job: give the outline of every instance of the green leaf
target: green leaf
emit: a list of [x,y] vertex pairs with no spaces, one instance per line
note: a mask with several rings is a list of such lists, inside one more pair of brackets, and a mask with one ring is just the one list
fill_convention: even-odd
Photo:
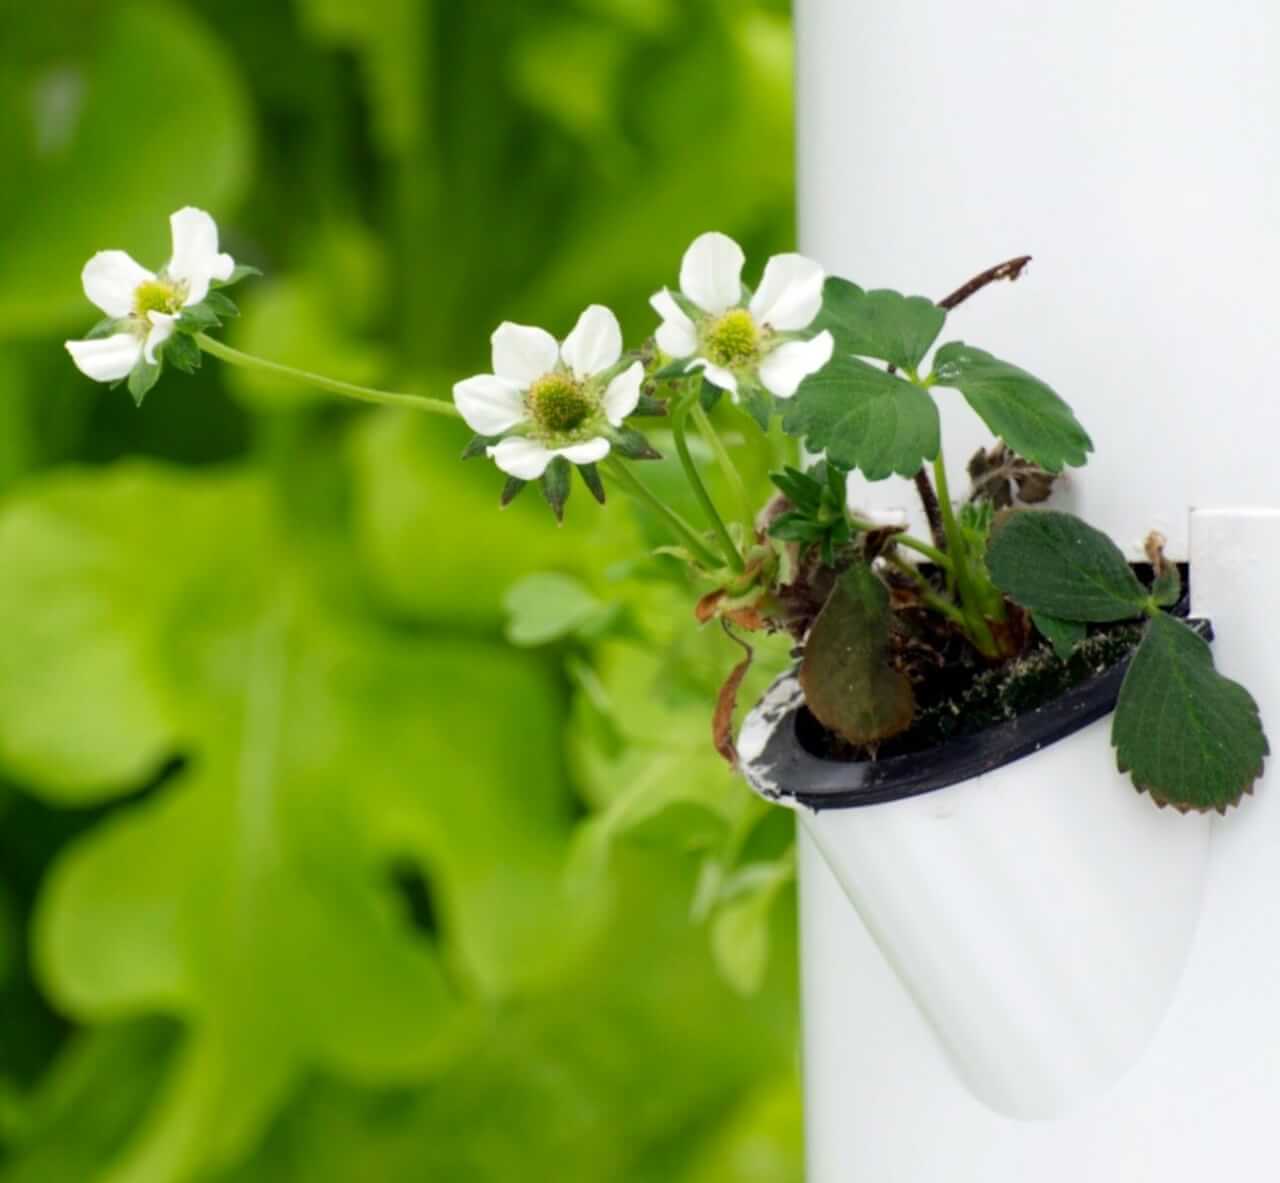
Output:
[[603,603],[579,580],[559,573],[537,573],[521,579],[508,590],[504,601],[508,617],[505,633],[510,643],[523,647],[539,646],[580,633],[592,633],[605,621],[616,615],[613,606]]
[[913,476],[925,462],[937,457],[940,444],[939,414],[930,395],[912,383],[852,357],[837,357],[819,372],[806,379],[784,410],[783,429],[790,435],[801,438],[812,451],[826,451],[828,458],[846,469],[860,469],[869,480],[879,480],[894,474]]
[[1160,613],[1152,619],[1130,665],[1118,701],[1112,732],[1119,770],[1130,773],[1135,784],[1163,805],[1171,805],[1181,811],[1224,811],[1237,803],[1261,774],[1269,746],[1260,721],[1257,704],[1245,688],[1215,672],[1209,644],[1184,623]]
[[[157,1103],[117,1167],[119,1179],[182,1178],[246,1151],[283,1098],[312,1070],[367,1082],[403,1082],[441,1064],[466,1022],[466,999],[501,996],[548,973],[573,937],[558,886],[571,823],[562,779],[560,682],[546,666],[504,646],[382,627],[334,589],[318,588],[298,552],[306,543],[277,518],[267,485],[242,477],[195,475],[138,464],[64,476],[8,499],[1,517],[0,620],[9,639],[0,654],[0,754],[34,791],[68,803],[134,792],[177,754],[190,758],[184,770],[82,834],[48,875],[34,929],[40,981],[60,1010],[82,1023],[159,1011],[180,1021],[182,1034]],[[405,865],[427,880],[442,932],[429,936],[411,926],[390,872]]]
[[1087,628],[1084,623],[1033,612],[1032,619],[1035,626],[1042,636],[1050,642],[1057,657],[1063,661],[1067,660],[1076,647],[1087,636]]
[[[0,146],[4,152],[6,182],[0,197],[0,336],[24,336],[85,316],[87,307],[79,280],[81,267],[96,250],[122,247],[147,267],[157,268],[170,251],[169,214],[189,203],[214,212],[224,227],[248,181],[256,125],[247,83],[232,45],[195,11],[174,5],[146,2],[63,10],[64,26],[48,25],[42,33],[34,13],[12,28],[0,97]],[[58,141],[42,145],[44,113],[61,110]],[[52,73],[48,48],[55,44],[61,74]],[[148,119],[135,121],[121,113],[150,110]]]
[[1015,453],[1050,472],[1059,472],[1065,465],[1082,466],[1093,446],[1089,435],[1077,421],[1069,406],[1046,384],[1020,368],[960,341],[941,346],[934,359],[934,375],[939,385],[958,388],[985,423]]
[[1140,616],[1149,596],[1121,552],[1107,536],[1071,514],[1054,511],[1025,510],[1011,513],[995,525],[987,553],[987,565],[997,587],[1028,611],[1073,621],[1104,622],[1130,619]]
[[569,496],[571,485],[570,481],[572,465],[564,457],[556,456],[549,463],[541,479],[541,486],[544,496],[558,523],[563,523],[565,504]]
[[832,276],[825,281],[823,305],[814,329],[830,329],[834,338],[836,353],[876,358],[908,371],[916,370],[941,331],[946,318],[946,311],[925,297],[907,297],[890,290],[865,291],[848,280]]
[[840,577],[807,636],[799,678],[808,707],[823,725],[855,744],[869,744],[888,738],[910,727],[914,714],[914,700],[910,680],[890,666],[887,659],[891,622],[888,590],[867,563],[857,563]]
[[144,361],[139,363],[129,375],[127,381],[127,387],[137,406],[141,406],[147,394],[158,382],[161,372],[161,363],[149,364]]
[[781,891],[794,878],[794,857],[790,851],[776,862],[742,867],[721,889],[727,901],[718,908],[711,925],[711,947],[718,966],[728,982],[741,994],[749,996],[761,989],[768,962],[770,922],[774,904]]

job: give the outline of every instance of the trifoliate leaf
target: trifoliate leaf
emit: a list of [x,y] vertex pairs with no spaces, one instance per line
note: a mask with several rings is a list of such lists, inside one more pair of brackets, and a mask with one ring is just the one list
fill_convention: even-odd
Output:
[[597,502],[602,505],[606,503],[607,497],[605,487],[595,464],[586,464],[578,466],[579,475]]
[[1030,612],[1076,621],[1103,622],[1130,619],[1141,615],[1149,595],[1132,571],[1122,552],[1107,536],[1072,515],[1055,511],[1028,510],[1011,513],[995,526],[987,553],[988,569],[997,587]]
[[545,499],[552,510],[558,523],[563,523],[564,508],[570,493],[571,463],[562,456],[556,456],[549,463],[541,479],[541,485]]
[[1042,636],[1050,642],[1056,656],[1064,662],[1087,635],[1087,626],[1081,622],[1068,620],[1042,613],[1032,613],[1032,619],[1035,626]]
[[128,389],[137,406],[141,406],[147,394],[158,382],[161,372],[161,367],[159,363],[149,364],[144,361],[138,364],[128,376],[127,383]]
[[829,459],[848,469],[858,468],[870,480],[880,480],[893,474],[912,477],[924,464],[937,456],[940,444],[939,415],[930,394],[909,382],[855,358],[838,356],[819,372],[805,379],[784,410],[783,429],[790,435],[803,438],[808,449],[826,452]]
[[979,416],[1014,452],[1051,472],[1059,472],[1065,465],[1082,466],[1093,446],[1089,436],[1077,421],[1069,406],[1046,384],[1020,368],[960,341],[941,346],[935,357],[934,375],[938,384],[959,389]]
[[887,658],[891,621],[888,590],[867,563],[856,563],[839,578],[808,635],[799,677],[809,709],[825,726],[855,744],[875,743],[899,733],[909,727],[914,715],[914,700],[910,680],[889,665]]
[[925,297],[908,297],[889,290],[866,291],[844,279],[832,275],[825,282],[823,305],[813,329],[829,329],[834,337],[836,353],[876,358],[908,371],[916,370],[941,331],[946,318],[946,311]]
[[1215,672],[1209,644],[1182,622],[1161,613],[1151,620],[1128,670],[1117,704],[1112,733],[1119,769],[1130,774],[1138,788],[1149,793],[1157,803],[1171,805],[1182,811],[1224,811],[1238,802],[1260,775],[1269,749],[1255,701],[1245,688]]

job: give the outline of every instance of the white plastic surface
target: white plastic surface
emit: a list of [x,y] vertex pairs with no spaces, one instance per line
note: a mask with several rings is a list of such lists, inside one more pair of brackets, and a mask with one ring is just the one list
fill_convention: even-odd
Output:
[[1058,1116],[1109,1086],[1145,1049],[1181,976],[1199,915],[1210,821],[1157,809],[1116,772],[1106,718],[1043,751],[965,784],[885,805],[800,814],[801,822],[974,1095],[995,1110],[1021,1119]]
[[[1008,836],[975,849],[969,884],[956,879],[949,899],[937,867],[872,852],[854,820],[828,826],[818,817],[820,841],[857,897],[894,871],[908,890],[921,881],[919,905],[862,906],[883,916],[886,958],[804,825],[801,834],[801,897],[808,1183],[1203,1183],[1207,1180],[1265,1180],[1277,1175],[1274,1124],[1280,1105],[1280,784],[1271,770],[1239,810],[1213,820],[1203,897],[1139,890],[1134,900],[1117,862],[1145,864],[1166,850],[1171,867],[1152,872],[1163,880],[1188,857],[1181,844],[1144,846],[1138,826],[1115,844],[1105,832],[1081,849],[1058,830],[1078,831],[1079,821],[1063,817],[1042,754],[1009,767],[1022,770],[1022,802],[1009,801]],[[1193,612],[1213,619],[1218,667],[1250,686],[1273,729],[1280,703],[1280,633],[1274,622],[1275,588],[1280,587],[1280,510],[1198,512],[1192,518]],[[1125,1049],[1104,1072],[1128,1058],[1113,1082],[1051,1120],[1023,1120],[993,1106],[993,1084],[1015,1081],[999,1065],[1012,1064],[1024,1081],[1034,1066],[1027,1030],[1038,1032],[1047,1061],[1062,1054],[1077,1031],[1082,1062],[1090,1064],[1109,1021],[1098,1010],[1116,981],[1114,1027]],[[987,1008],[937,1018],[939,1004],[962,990],[982,994],[982,975],[982,965],[1008,1006],[1007,1052],[990,1052],[986,1036],[999,1030],[973,1020]],[[1041,881],[1022,881],[1025,901],[984,889],[1021,841],[1044,854]],[[1163,814],[1095,767],[1090,758],[1065,773],[1073,785],[1095,780],[1121,803],[1145,806],[1152,827],[1187,825],[1190,834],[1206,822]],[[1076,926],[1089,909],[1063,911],[1044,899],[1058,882],[1067,901],[1105,895],[1110,913],[1093,936]],[[1157,1027],[1136,1037],[1149,1017],[1131,991],[1132,976],[1150,954]],[[935,964],[927,964],[929,914],[941,898],[957,930],[938,933]],[[1121,934],[1137,902],[1153,927],[1127,948]],[[1170,942],[1191,927],[1195,934],[1181,970],[1169,961]],[[1076,1027],[1061,1000],[1080,988],[1088,1005]],[[1086,788],[1075,804],[1103,826],[1102,803]],[[989,947],[1003,926],[1013,938],[1002,952]],[[957,1030],[982,1036],[967,1051]],[[905,823],[886,840],[906,843]]]
[[[1094,439],[1097,453],[1060,502],[1111,533],[1135,557],[1152,527],[1168,535],[1171,557],[1186,557],[1188,509],[1205,505],[1276,504],[1278,484],[1268,455],[1280,433],[1280,399],[1273,394],[1280,241],[1280,2],[1266,0],[797,0],[800,248],[865,287],[889,287],[939,298],[987,266],[1027,252],[1035,261],[1021,282],[992,287],[953,314],[941,339],[965,339],[1032,370],[1067,398]],[[965,461],[990,435],[956,392],[939,390],[953,489],[963,489]],[[898,480],[853,489],[856,502],[873,509],[908,508],[921,527],[910,485]]]

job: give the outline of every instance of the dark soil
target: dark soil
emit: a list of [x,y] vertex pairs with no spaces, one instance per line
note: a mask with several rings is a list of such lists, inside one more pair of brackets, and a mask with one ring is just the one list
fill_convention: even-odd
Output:
[[[917,706],[915,720],[904,733],[875,745],[857,746],[828,731],[804,708],[797,719],[797,738],[806,750],[820,758],[853,762],[888,758],[922,752],[957,737],[972,735],[1053,702],[1070,689],[1101,674],[1133,653],[1145,629],[1142,621],[1095,625],[1066,661],[1058,659],[1049,643],[1033,632],[1022,656],[995,667],[981,659],[966,643],[938,628],[936,616],[907,609],[897,616],[903,627],[895,637],[893,663],[911,678]],[[1142,565],[1134,565],[1141,578],[1148,574]],[[1183,587],[1187,587],[1187,571],[1183,568]]]

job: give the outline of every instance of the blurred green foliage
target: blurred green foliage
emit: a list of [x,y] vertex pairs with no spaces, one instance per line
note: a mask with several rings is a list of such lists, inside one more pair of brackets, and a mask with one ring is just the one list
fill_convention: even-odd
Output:
[[[457,463],[465,433],[453,423],[332,406],[309,391],[207,366],[194,379],[170,374],[142,408],[77,376],[60,346],[96,319],[79,291],[79,268],[94,250],[121,246],[152,266],[164,260],[169,212],[189,202],[215,213],[228,250],[268,272],[245,290],[232,344],[340,377],[444,394],[455,378],[486,368],[488,331],[504,317],[564,331],[588,301],[612,303],[636,342],[653,326],[646,296],[673,277],[686,242],[712,226],[735,234],[755,257],[790,246],[790,43],[785,5],[759,0],[506,0],[474,5],[401,0],[55,2],[21,9],[0,47],[0,597],[0,1183],[271,1183],[382,1180],[787,1183],[800,1179],[790,827],[732,779],[709,745],[709,704],[738,651],[716,630],[696,630],[684,577],[670,560],[642,556],[662,538],[655,522],[622,503],[599,510],[579,491],[560,530],[531,495],[498,512],[499,475],[485,462]],[[774,445],[740,431],[738,455],[762,498]],[[677,476],[660,462],[650,479],[679,500]],[[565,593],[578,616],[550,612],[547,586]]]

